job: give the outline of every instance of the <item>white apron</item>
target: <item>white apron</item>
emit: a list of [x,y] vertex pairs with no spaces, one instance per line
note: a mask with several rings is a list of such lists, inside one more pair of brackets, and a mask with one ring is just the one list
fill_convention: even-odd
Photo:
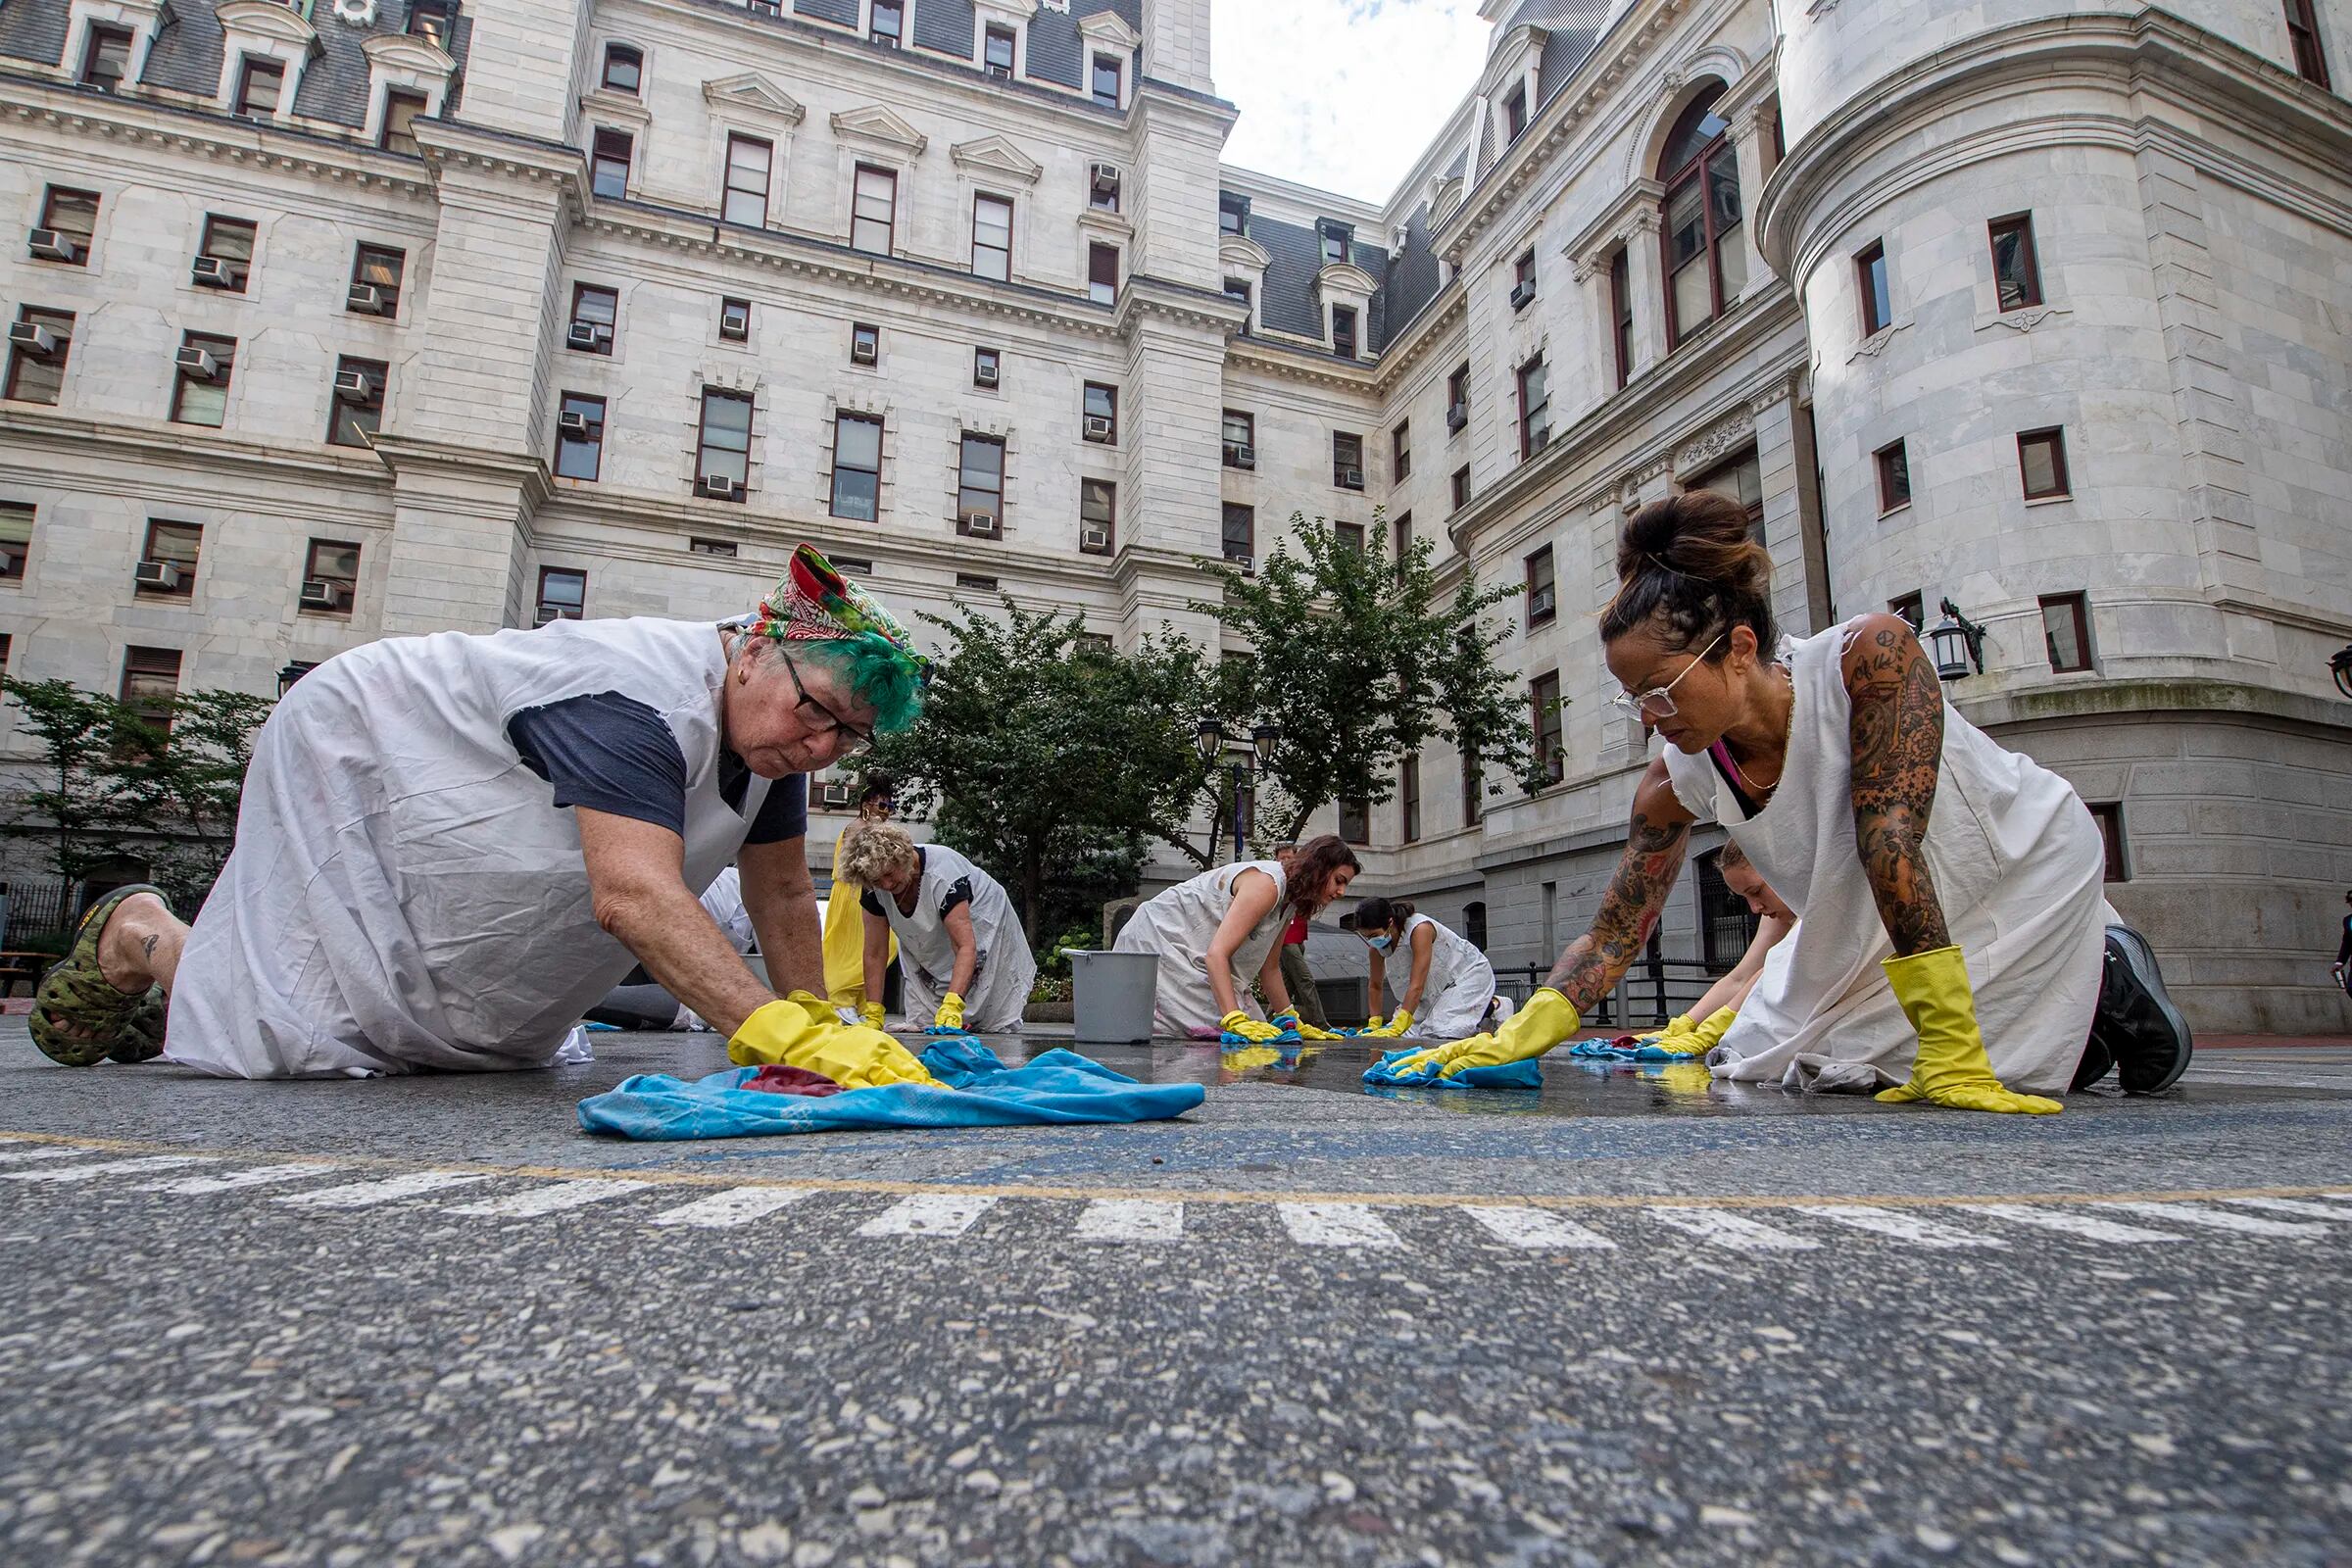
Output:
[[[1794,693],[1787,765],[1770,803],[1749,820],[1709,757],[1668,749],[1663,756],[1677,796],[1699,819],[1717,819],[1800,920],[1769,957],[1758,984],[1711,1058],[1716,1076],[1745,1081],[1852,1083],[1867,1067],[1880,1087],[1907,1080],[1918,1041],[1879,964],[1892,952],[1856,848],[1850,786],[1849,700],[1840,668],[1849,629],[1839,626],[1782,647]],[[2085,1044],[2100,983],[2104,926],[2111,917],[2102,894],[2104,847],[2089,812],[2064,779],[1990,740],[1945,702],[1939,774],[1924,853],[1952,939],[1964,952],[1991,1069],[2010,1090],[2053,1094],[2066,1092]]]
[[965,998],[965,1027],[977,1032],[1018,1033],[1036,976],[1036,965],[1022,927],[1002,885],[956,851],[937,845],[920,848],[921,869],[912,912],[905,911],[896,897],[878,888],[870,891],[898,940],[905,1009],[914,1027],[927,1025],[953,981],[956,952],[941,908],[957,881],[969,879],[969,913],[978,951],[974,977]]
[[741,893],[740,872],[734,865],[722,868],[700,896],[700,903],[739,954],[750,954],[756,945],[756,932]]
[[1206,961],[1209,948],[1233,902],[1233,886],[1240,873],[1252,869],[1271,876],[1278,892],[1272,909],[1250,931],[1232,957],[1237,1004],[1254,1018],[1262,1014],[1248,993],[1291,917],[1284,906],[1286,879],[1279,860],[1236,863],[1205,871],[1157,895],[1138,907],[1114,943],[1114,951],[1154,953],[1159,958],[1156,1010],[1157,1028],[1163,1034],[1184,1038],[1216,1037],[1222,1020],[1208,983]]
[[1394,950],[1384,956],[1388,992],[1400,1002],[1410,978],[1412,933],[1424,925],[1436,933],[1423,991],[1422,1008],[1409,1030],[1410,1038],[1452,1041],[1482,1033],[1488,1008],[1495,993],[1494,971],[1488,958],[1463,937],[1425,914],[1416,912],[1408,921]]
[[552,786],[521,763],[506,732],[514,713],[572,697],[615,691],[649,705],[666,720],[686,762],[684,884],[698,896],[736,857],[770,784],[753,775],[736,809],[720,797],[719,701],[728,662],[713,623],[635,618],[557,622],[535,630],[383,639],[335,657],[294,685],[260,731],[245,784],[234,850],[190,933],[169,1008],[166,1057],[205,1073],[252,1078],[359,1076],[427,1069],[485,1070],[547,1066],[576,1020],[628,973],[636,959],[596,922],[574,811],[554,807]]

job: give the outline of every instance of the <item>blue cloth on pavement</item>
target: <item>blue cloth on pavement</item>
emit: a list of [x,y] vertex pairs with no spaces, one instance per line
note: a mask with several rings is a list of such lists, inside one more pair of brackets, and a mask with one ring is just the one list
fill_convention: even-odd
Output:
[[1590,1060],[1631,1063],[1653,1063],[1702,1060],[1704,1055],[1665,1051],[1653,1045],[1625,1044],[1612,1040],[1592,1040],[1574,1043],[1569,1049],[1569,1055]]
[[1449,1078],[1441,1078],[1434,1063],[1409,1073],[1399,1073],[1395,1067],[1405,1058],[1430,1048],[1410,1047],[1385,1053],[1363,1075],[1365,1085],[1377,1087],[1428,1087],[1477,1089],[1539,1090],[1543,1085],[1539,1057],[1510,1063],[1469,1068]]
[[641,1140],[673,1140],[901,1127],[946,1128],[1060,1123],[1122,1123],[1177,1117],[1199,1106],[1205,1093],[1198,1084],[1142,1084],[1068,1050],[1052,1050],[1016,1068],[1006,1068],[989,1048],[968,1038],[940,1040],[920,1053],[924,1064],[947,1088],[913,1085],[852,1089],[819,1100],[777,1095],[740,1088],[759,1068],[732,1068],[690,1082],[665,1074],[636,1074],[609,1092],[580,1101],[577,1113],[584,1129]]
[[1253,1040],[1232,1031],[1223,1031],[1220,1036],[1220,1043],[1225,1046],[1281,1045],[1302,1044],[1302,1038],[1296,1029],[1286,1029],[1277,1035],[1261,1040]]

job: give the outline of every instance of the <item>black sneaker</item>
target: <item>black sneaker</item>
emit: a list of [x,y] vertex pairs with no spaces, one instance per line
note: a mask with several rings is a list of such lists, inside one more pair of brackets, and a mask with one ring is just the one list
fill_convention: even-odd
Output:
[[2114,1060],[2107,1049],[2094,1034],[2086,1043],[2068,1092],[2080,1092],[2103,1080],[2114,1069]]
[[2101,989],[2090,1033],[2093,1048],[2104,1048],[2116,1062],[2121,1087],[2128,1093],[2153,1094],[2174,1086],[2187,1066],[2193,1050],[2190,1032],[2165,989],[2154,953],[2142,936],[2124,925],[2106,927]]

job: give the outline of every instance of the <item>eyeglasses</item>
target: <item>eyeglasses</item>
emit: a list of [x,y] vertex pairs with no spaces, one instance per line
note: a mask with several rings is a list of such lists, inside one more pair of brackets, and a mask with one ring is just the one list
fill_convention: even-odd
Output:
[[788,653],[782,658],[797,692],[798,707],[811,710],[824,721],[823,733],[835,734],[845,738],[840,751],[835,754],[836,760],[857,755],[871,749],[874,743],[874,736],[870,731],[848,722],[808,693],[798,672],[795,662]]
[[1725,640],[1726,634],[1720,634],[1669,682],[1637,695],[1622,690],[1608,699],[1614,708],[1647,720],[1660,719],[1677,714],[1679,710],[1670,694],[1675,686],[1713,652]]

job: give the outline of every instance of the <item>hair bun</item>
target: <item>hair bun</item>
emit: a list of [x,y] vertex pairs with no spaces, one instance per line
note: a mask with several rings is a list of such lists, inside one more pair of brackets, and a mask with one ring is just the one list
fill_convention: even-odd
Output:
[[1618,592],[1602,616],[1602,640],[1611,641],[1662,615],[1685,649],[1707,640],[1737,624],[1750,625],[1760,645],[1769,649],[1776,639],[1770,604],[1771,563],[1769,553],[1751,534],[1747,509],[1733,497],[1697,489],[1643,506],[1622,528],[1617,551]]

